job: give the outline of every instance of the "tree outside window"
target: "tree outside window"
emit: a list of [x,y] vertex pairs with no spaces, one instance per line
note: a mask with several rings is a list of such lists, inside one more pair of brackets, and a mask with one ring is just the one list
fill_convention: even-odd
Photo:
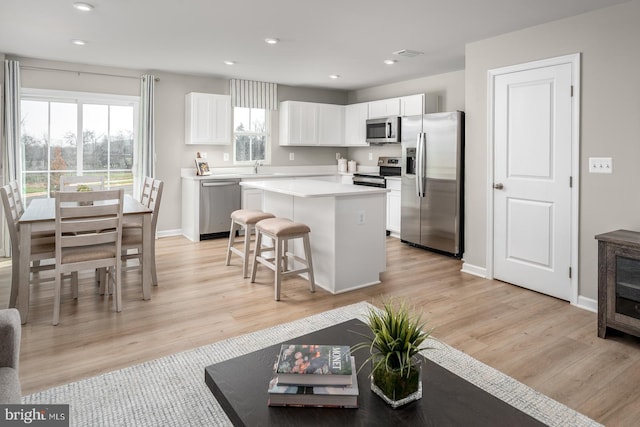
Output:
[[268,133],[269,129],[269,115],[266,109],[234,107],[234,164],[252,163],[259,160],[268,163],[269,159]]

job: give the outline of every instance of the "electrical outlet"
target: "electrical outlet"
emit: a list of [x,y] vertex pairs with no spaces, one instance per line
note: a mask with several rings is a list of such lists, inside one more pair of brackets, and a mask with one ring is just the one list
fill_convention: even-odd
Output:
[[227,162],[228,160],[229,162],[229,153],[223,153],[223,161]]
[[612,174],[612,158],[590,157],[589,160],[589,172],[591,173]]
[[365,211],[358,211],[357,222],[358,225],[364,225],[365,223]]
[[207,153],[205,152],[200,152],[200,157],[204,159],[207,159]]
[[341,157],[340,153],[336,153],[336,160],[339,160]]
[[368,160],[373,160],[373,154],[374,153],[370,152],[368,154]]
[[289,160],[292,161],[295,159],[295,155],[294,152],[290,152],[289,155]]

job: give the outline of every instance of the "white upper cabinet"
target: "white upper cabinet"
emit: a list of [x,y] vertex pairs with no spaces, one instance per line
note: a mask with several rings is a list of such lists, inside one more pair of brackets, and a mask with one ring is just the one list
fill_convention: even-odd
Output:
[[370,119],[395,116],[400,116],[400,98],[391,98],[389,99],[385,99],[374,101],[369,102],[369,111],[368,118]]
[[292,101],[282,101],[280,105],[279,145],[287,145],[306,146],[313,145],[342,146],[344,139],[344,107],[339,105]]
[[345,106],[345,146],[367,146],[366,137],[366,121],[368,117],[368,103],[364,103],[352,104]]
[[400,116],[408,116],[419,115],[423,114],[424,110],[424,94],[420,94],[416,95],[406,96],[400,98]]
[[331,104],[318,104],[318,145],[335,146],[340,146],[344,145],[344,119],[345,113],[344,106]]
[[221,95],[193,92],[186,95],[185,116],[185,144],[227,145],[231,143],[231,99],[229,95]]

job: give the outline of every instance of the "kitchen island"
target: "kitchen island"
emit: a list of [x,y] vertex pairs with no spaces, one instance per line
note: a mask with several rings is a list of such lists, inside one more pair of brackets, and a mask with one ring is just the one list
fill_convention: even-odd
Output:
[[[387,189],[343,184],[309,179],[290,179],[274,181],[253,181],[241,182],[242,186],[263,190],[263,210],[280,217],[307,224],[311,228],[310,239],[316,285],[334,294],[348,291],[380,283],[380,273],[386,271],[386,197]],[[295,242],[294,253],[300,256],[303,252],[301,242]]]

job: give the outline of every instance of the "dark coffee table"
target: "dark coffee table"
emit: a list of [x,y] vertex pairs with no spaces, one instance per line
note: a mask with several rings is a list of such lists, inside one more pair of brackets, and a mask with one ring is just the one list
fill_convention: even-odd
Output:
[[[427,359],[423,363],[423,398],[395,410],[388,406],[370,390],[369,367],[365,366],[358,374],[358,383],[360,390],[357,409],[279,407],[267,407],[268,395],[267,390],[275,360],[282,342],[264,349],[230,360],[211,365],[205,368],[205,382],[235,426],[283,425],[310,426],[322,425],[367,426],[379,425],[398,426],[402,425],[447,426],[544,426],[540,422]],[[364,323],[355,319],[298,337],[293,337],[285,342],[317,344],[339,344],[352,346],[362,341],[362,337],[350,331],[365,333],[369,330]],[[367,358],[367,349],[354,353],[358,367]]]

